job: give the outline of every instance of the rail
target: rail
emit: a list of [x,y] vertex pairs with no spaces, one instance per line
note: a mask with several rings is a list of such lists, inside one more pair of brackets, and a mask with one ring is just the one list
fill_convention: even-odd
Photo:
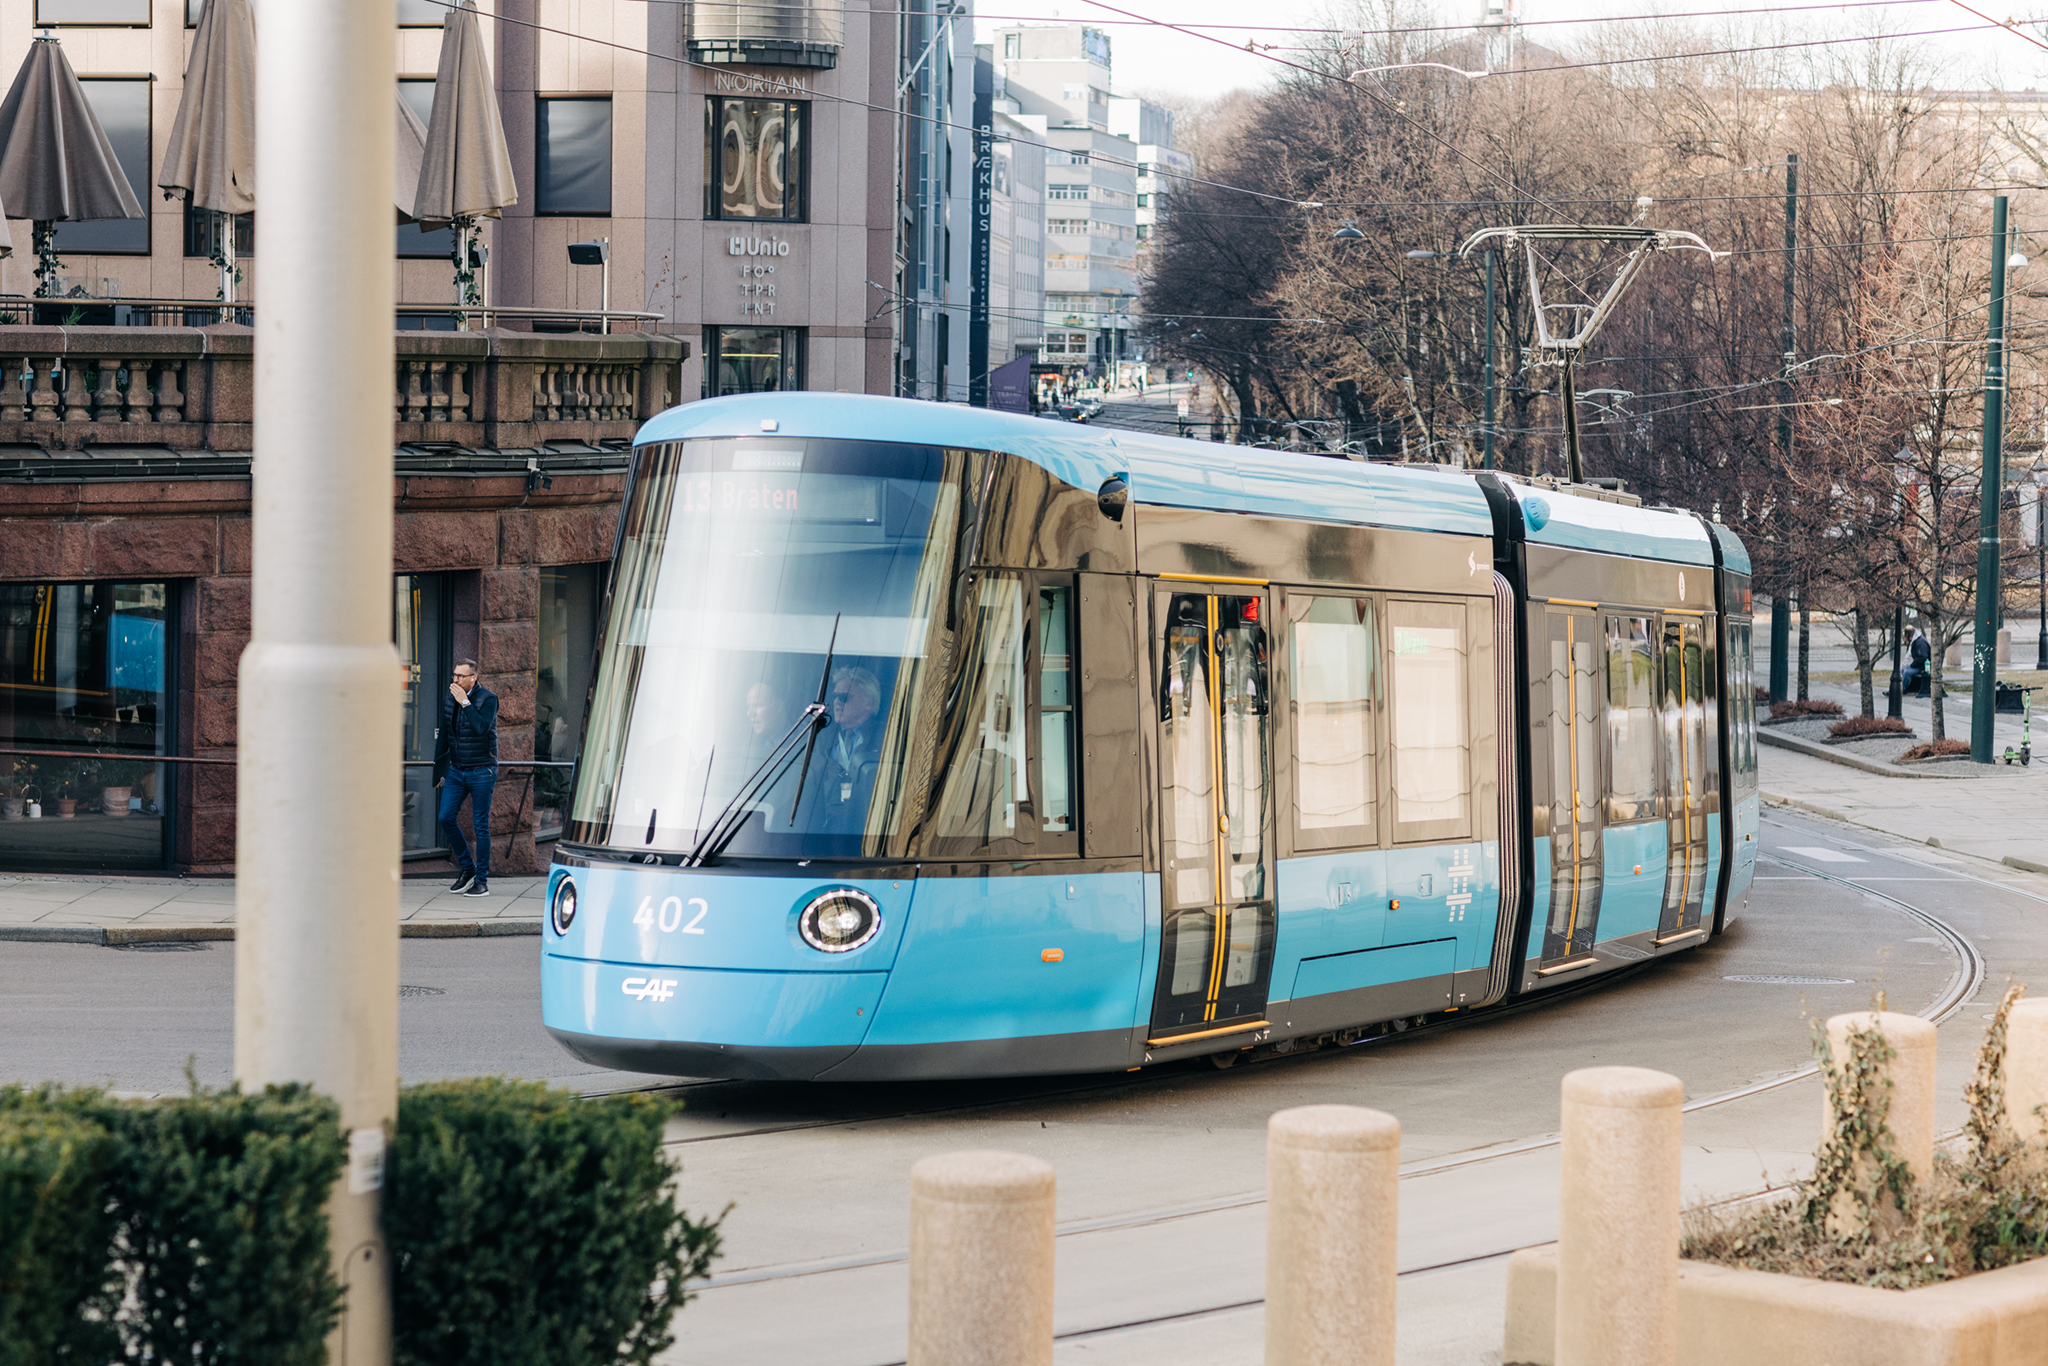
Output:
[[[173,763],[235,766],[237,759],[168,755],[112,750],[70,750],[0,747],[0,756],[59,758],[108,758],[150,763]],[[497,766],[503,768],[574,768],[574,761],[502,760]],[[403,760],[403,767],[433,767],[435,762],[431,760]]]
[[[154,327],[198,327],[229,323],[251,327],[256,309],[254,302],[227,303],[217,299],[162,298],[146,296],[81,296],[47,299],[15,294],[0,294],[0,325]],[[579,331],[611,332],[626,323],[641,327],[666,321],[665,314],[649,311],[508,306],[465,307],[442,303],[399,303],[394,310],[401,330],[456,330],[463,318],[478,319],[486,328],[501,319],[517,322],[574,324]],[[448,318],[449,328],[405,328],[403,319]]]

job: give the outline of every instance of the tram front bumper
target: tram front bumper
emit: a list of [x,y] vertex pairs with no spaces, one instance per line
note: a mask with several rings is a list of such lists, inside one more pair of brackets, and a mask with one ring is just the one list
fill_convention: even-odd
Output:
[[849,1056],[859,1047],[873,1019],[889,973],[761,971],[622,964],[546,954],[542,966],[543,1024],[570,1053],[594,1065],[659,1075],[751,1079],[811,1080]]

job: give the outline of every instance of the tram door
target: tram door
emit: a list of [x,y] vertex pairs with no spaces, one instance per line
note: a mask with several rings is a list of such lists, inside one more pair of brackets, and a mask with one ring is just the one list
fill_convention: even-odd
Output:
[[1602,768],[1600,697],[1603,683],[1599,618],[1592,613],[1554,609],[1547,614],[1549,637],[1549,829],[1551,860],[1550,910],[1539,971],[1576,963],[1591,953],[1600,905],[1603,876],[1602,825],[1605,784]]
[[1668,824],[1667,878],[1657,943],[1698,933],[1706,884],[1708,799],[1711,780],[1706,761],[1705,665],[1700,620],[1666,620],[1662,637],[1659,700],[1664,756],[1664,807]]
[[1267,1001],[1276,920],[1273,894],[1271,712],[1268,694],[1268,600],[1259,589],[1174,586],[1155,596],[1160,762],[1163,942],[1150,1033],[1154,1042],[1259,1024]]

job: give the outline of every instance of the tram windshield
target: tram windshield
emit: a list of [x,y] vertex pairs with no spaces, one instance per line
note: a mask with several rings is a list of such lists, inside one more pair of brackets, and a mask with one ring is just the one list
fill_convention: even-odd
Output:
[[[567,839],[640,852],[690,852],[727,818],[735,830],[725,852],[759,858],[857,857],[892,852],[908,825],[905,771],[921,761],[914,738],[944,705],[930,663],[944,644],[958,543],[961,452],[906,445],[764,438],[690,441],[642,448],[626,514],[605,638]],[[806,723],[805,707],[824,705],[823,726]]]

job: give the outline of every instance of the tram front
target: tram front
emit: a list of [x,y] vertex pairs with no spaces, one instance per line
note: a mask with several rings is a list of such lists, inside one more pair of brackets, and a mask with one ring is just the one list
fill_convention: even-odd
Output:
[[[1071,569],[986,568],[1023,517],[1036,523],[1076,499],[1112,539],[1124,534],[1077,491],[1019,458],[929,444],[767,437],[682,439],[637,449],[573,801],[550,875],[543,947],[543,1021],[571,1052],[598,1065],[670,1075],[802,1078],[1040,1070],[1045,1061],[1002,1060],[1006,1039],[1106,1031],[1100,1065],[1121,1065],[1143,932],[1142,888],[1134,870],[1083,916],[1063,913],[1061,953],[1093,947],[1128,965],[1107,983],[1008,981],[1002,960],[1045,961],[1037,945],[1062,900],[1036,861],[1078,852],[1072,658],[1075,576]],[[1025,890],[1032,905],[1007,918],[988,912]],[[989,891],[991,860],[1005,860],[1006,887]],[[1036,484],[1036,507],[1014,505],[1021,487]],[[964,1056],[948,1044],[981,1041]]]

